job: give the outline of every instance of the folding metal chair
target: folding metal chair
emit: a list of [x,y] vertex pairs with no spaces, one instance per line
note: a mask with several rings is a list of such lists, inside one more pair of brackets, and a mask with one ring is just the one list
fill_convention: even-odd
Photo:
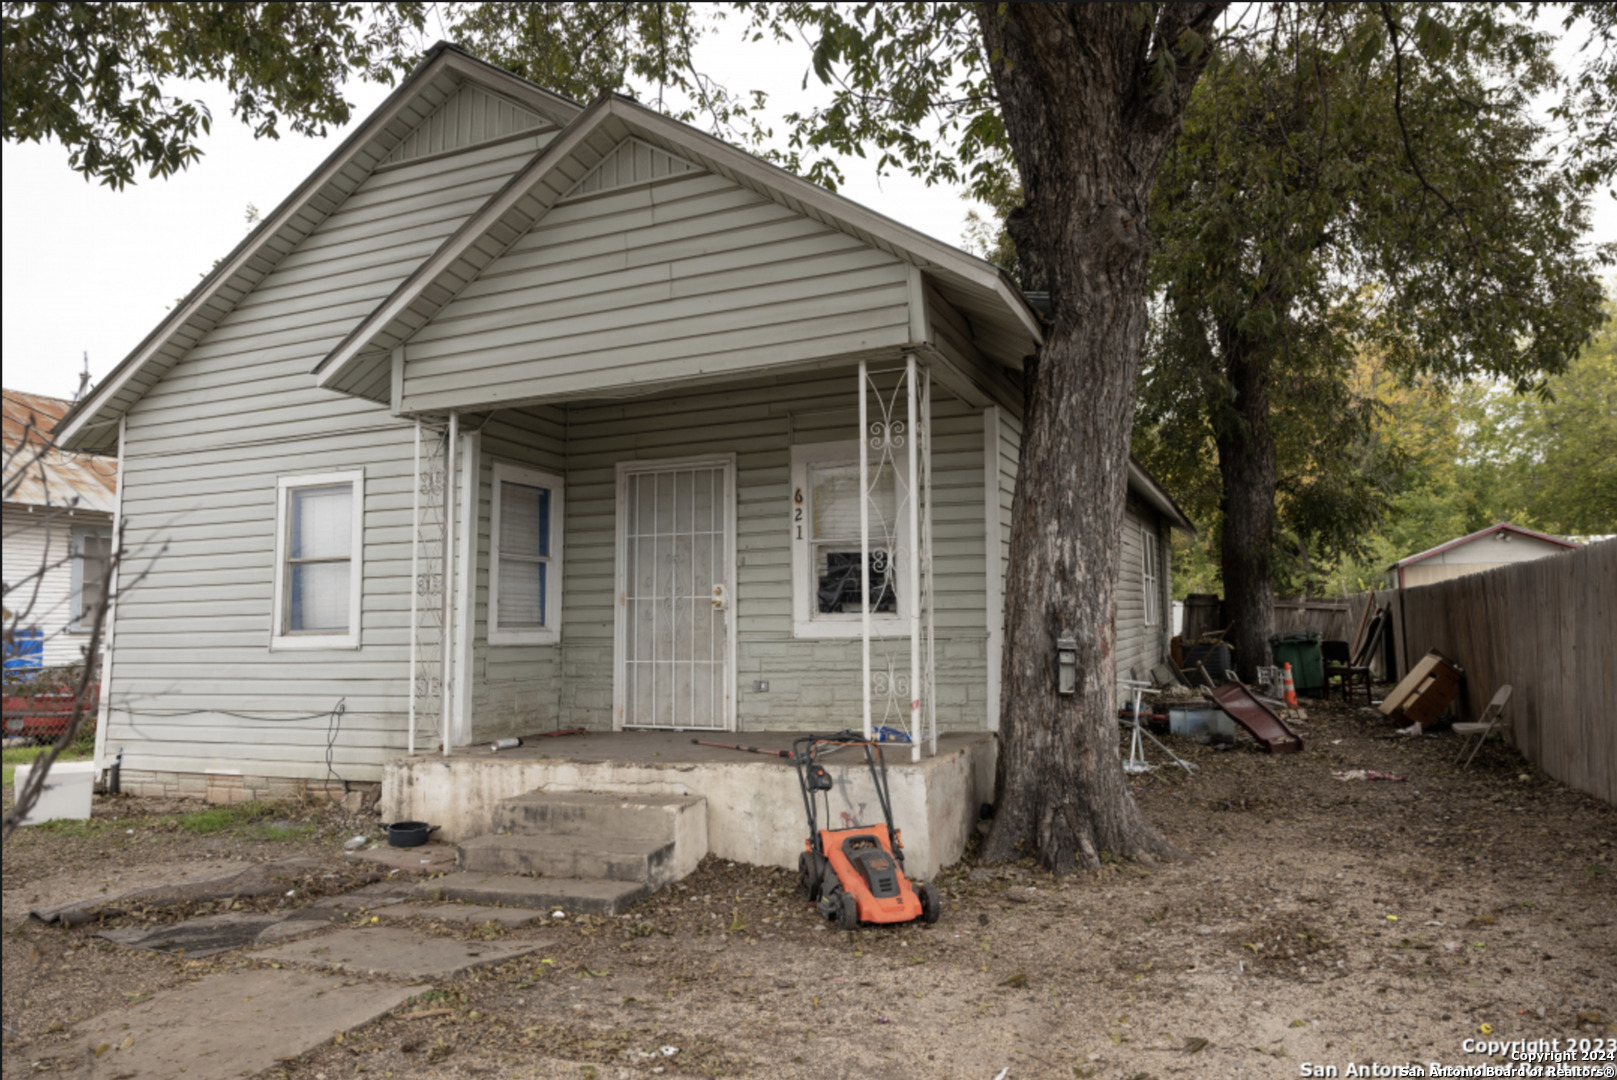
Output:
[[[1467,768],[1490,732],[1499,726],[1501,715],[1512,694],[1511,684],[1502,684],[1477,722],[1453,723],[1454,732],[1463,736],[1460,752],[1455,759],[1457,763],[1464,759],[1461,768]],[[1474,735],[1476,741],[1468,756],[1465,749]]]

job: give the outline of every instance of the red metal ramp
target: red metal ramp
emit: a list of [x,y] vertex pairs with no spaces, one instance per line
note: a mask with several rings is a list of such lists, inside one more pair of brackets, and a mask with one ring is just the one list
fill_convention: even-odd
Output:
[[1226,713],[1248,730],[1269,753],[1295,753],[1304,749],[1302,740],[1279,716],[1238,683],[1227,683],[1212,690],[1212,697]]

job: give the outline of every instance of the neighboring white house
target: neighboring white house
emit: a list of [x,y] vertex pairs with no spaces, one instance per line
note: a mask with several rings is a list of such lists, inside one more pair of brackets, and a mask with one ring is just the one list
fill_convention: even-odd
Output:
[[[1020,443],[1021,363],[1041,342],[1040,319],[1001,270],[620,96],[580,106],[442,45],[67,417],[68,445],[121,454],[126,541],[146,576],[117,606],[103,697],[126,788],[213,772],[319,780],[331,765],[345,779],[376,780],[385,761],[448,731],[452,745],[561,727],[795,730],[858,728],[863,709],[861,539],[870,545],[875,723],[934,713],[944,732],[997,729],[1004,573]],[[1167,652],[1171,529],[1192,526],[1137,464],[1128,477],[1116,649],[1120,674],[1144,673]],[[859,495],[862,444],[870,498]]]
[[1577,543],[1508,523],[1502,522],[1396,562],[1389,568],[1389,585],[1398,588],[1415,587],[1486,571],[1513,563],[1529,561],[1579,548]]
[[71,405],[68,401],[6,389],[3,393],[4,499],[3,512],[3,573],[6,586],[6,669],[67,666],[82,661],[90,627],[84,617],[103,597],[117,482],[117,460],[108,457],[60,451],[49,445],[54,429]]

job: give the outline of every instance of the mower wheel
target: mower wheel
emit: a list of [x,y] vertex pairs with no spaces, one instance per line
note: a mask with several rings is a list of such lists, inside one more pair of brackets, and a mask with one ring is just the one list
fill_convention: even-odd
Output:
[[848,930],[854,930],[858,928],[859,924],[857,901],[853,894],[844,891],[838,899],[837,920],[839,929]]
[[809,902],[819,901],[824,874],[823,857],[813,852],[806,851],[799,855],[799,888]]
[[916,891],[922,906],[922,921],[928,924],[933,924],[938,921],[941,913],[941,900],[935,888],[929,883],[923,883],[918,886]]

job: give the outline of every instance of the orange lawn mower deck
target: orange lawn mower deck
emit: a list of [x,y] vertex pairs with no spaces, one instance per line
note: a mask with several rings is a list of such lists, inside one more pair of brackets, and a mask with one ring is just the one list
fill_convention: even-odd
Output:
[[[850,931],[860,925],[902,923],[918,919],[935,924],[942,910],[937,891],[927,883],[912,885],[903,872],[903,850],[899,832],[894,826],[881,745],[849,730],[833,736],[806,736],[795,741],[792,756],[800,781],[810,832],[799,862],[799,887],[821,915]],[[838,829],[819,829],[815,793],[824,791],[828,818],[833,777],[816,759],[821,747],[862,746],[885,821],[879,824]]]

